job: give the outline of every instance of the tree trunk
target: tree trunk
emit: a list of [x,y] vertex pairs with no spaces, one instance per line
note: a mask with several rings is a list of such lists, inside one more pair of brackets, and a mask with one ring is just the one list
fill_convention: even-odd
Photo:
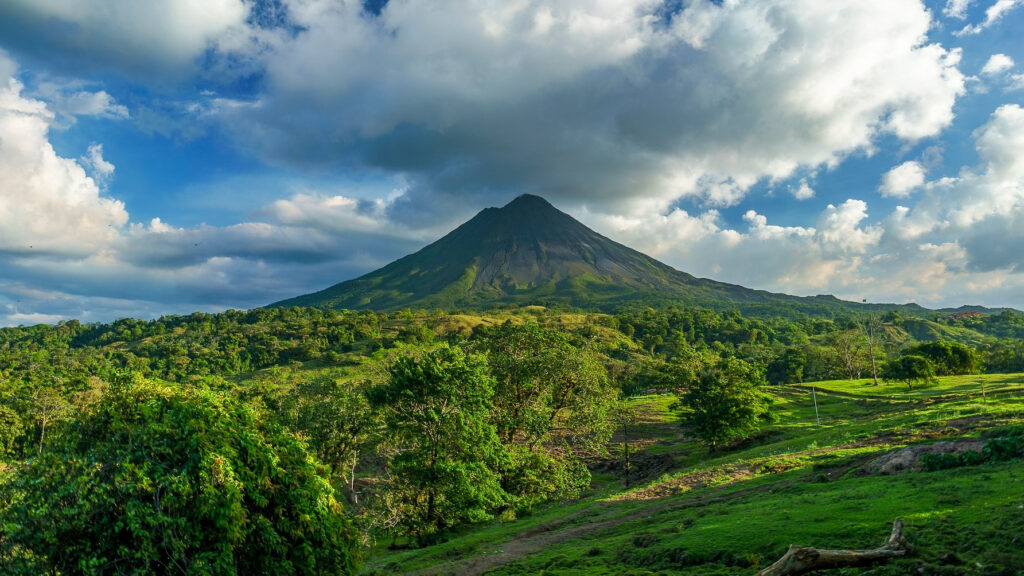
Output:
[[358,495],[355,488],[355,479],[356,469],[358,462],[358,452],[355,452],[352,457],[352,461],[349,473],[349,487],[354,505],[359,503]]
[[44,417],[41,421],[41,426],[38,453],[41,454],[43,448],[43,444],[45,435],[46,425],[46,418]]
[[626,453],[626,488],[630,488],[630,429],[628,420],[630,416],[626,415],[623,420],[623,448]]
[[785,555],[770,566],[758,572],[756,576],[796,576],[819,570],[869,565],[874,563],[887,561],[892,558],[904,556],[907,552],[906,542],[902,535],[903,525],[901,520],[895,519],[890,537],[882,547],[868,550],[834,550],[797,546],[791,546]]

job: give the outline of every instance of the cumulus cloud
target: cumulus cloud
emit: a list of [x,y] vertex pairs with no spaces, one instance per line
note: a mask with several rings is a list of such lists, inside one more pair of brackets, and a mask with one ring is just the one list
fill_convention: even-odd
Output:
[[1002,53],[998,53],[991,56],[981,70],[980,74],[984,76],[997,76],[1013,68],[1015,62],[1008,56]]
[[102,90],[97,92],[79,91],[69,94],[58,94],[48,100],[51,106],[57,114],[73,123],[80,116],[96,117],[121,120],[129,118],[130,114],[127,107],[118,103],[110,94]]
[[679,197],[694,196],[712,206],[734,206],[757,181],[788,178],[800,167],[834,166],[853,151],[870,151],[879,137],[888,133],[908,142],[935,135],[953,120],[953,104],[965,88],[957,51],[924,41],[932,20],[920,2],[880,0],[825,5],[809,0],[781,3],[688,1],[675,14],[663,14],[663,3],[650,0],[611,2],[573,0],[552,5],[534,1],[460,6],[414,1],[388,3],[377,17],[365,13],[360,2],[289,4],[289,16],[300,32],[263,50],[266,90],[249,106],[223,111],[224,124],[269,162],[295,167],[361,167],[403,174],[411,185],[405,201],[394,206],[396,216],[444,214],[453,199],[474,195],[480,203],[528,190],[565,203],[583,203],[636,212],[653,207],[663,210]]
[[920,163],[915,161],[907,161],[889,170],[882,178],[882,182],[879,189],[883,196],[898,197],[907,197],[916,189],[922,186],[925,182],[926,171]]
[[112,176],[115,170],[115,166],[103,158],[102,144],[91,144],[88,149],[86,155],[81,158],[81,163],[92,171],[94,180],[103,188]]
[[[1024,285],[1024,153],[1024,109],[1017,104],[1001,105],[973,135],[979,163],[963,167],[956,176],[926,181],[923,170],[910,170],[914,203],[871,218],[867,202],[855,198],[823,208],[814,227],[780,226],[756,211],[748,210],[742,218],[746,228],[726,226],[715,211],[692,215],[677,208],[665,215],[623,219],[582,212],[584,220],[613,237],[692,274],[769,290],[808,295],[827,293],[853,300],[916,302],[932,307],[976,303],[1018,306]],[[893,179],[890,188],[900,189]]]
[[[77,160],[59,157],[48,140],[49,128],[55,117],[43,102],[22,96],[23,85],[12,76],[0,79],[0,182],[5,183],[0,189],[0,252],[11,254],[45,253],[68,256],[88,254],[101,249],[117,236],[117,229],[125,225],[129,218],[122,202],[103,197],[96,182]],[[113,170],[113,166],[102,160],[101,147],[90,151],[93,170],[106,178]]]

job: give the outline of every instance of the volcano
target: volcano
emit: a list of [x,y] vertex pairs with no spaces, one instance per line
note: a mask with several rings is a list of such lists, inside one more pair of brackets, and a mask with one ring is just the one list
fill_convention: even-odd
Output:
[[[784,309],[816,314],[864,306],[829,296],[798,297],[768,292],[691,276],[597,233],[536,195],[521,195],[502,208],[488,208],[437,241],[372,273],[334,285],[321,291],[278,302],[270,306],[312,306],[320,308],[393,310],[406,308],[481,309],[513,304],[561,305],[590,310],[612,311],[628,304],[658,305],[671,303],[720,309],[735,308],[748,312]],[[883,309],[907,308],[893,305],[871,305]]]

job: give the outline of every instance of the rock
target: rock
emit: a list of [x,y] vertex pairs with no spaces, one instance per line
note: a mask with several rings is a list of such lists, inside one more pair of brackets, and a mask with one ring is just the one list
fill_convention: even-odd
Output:
[[871,461],[865,466],[866,471],[872,474],[880,474],[885,475],[896,474],[912,470],[921,470],[923,467],[920,462],[921,457],[927,454],[960,454],[970,451],[981,453],[985,440],[967,439],[966,440],[944,441],[932,444],[909,446],[903,449],[890,452]]

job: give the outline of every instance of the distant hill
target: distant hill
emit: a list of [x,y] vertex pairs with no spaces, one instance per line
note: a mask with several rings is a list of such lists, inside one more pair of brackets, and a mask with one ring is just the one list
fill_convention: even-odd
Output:
[[536,195],[523,195],[501,208],[488,208],[437,241],[372,273],[334,285],[324,290],[274,303],[271,307],[302,306],[329,308],[391,310],[407,308],[477,309],[513,304],[565,305],[583,309],[608,311],[631,305],[661,305],[670,303],[719,309],[737,308],[747,313],[836,315],[869,310],[898,310],[905,314],[920,316],[930,311],[917,305],[858,304],[828,296],[798,297],[768,292],[691,276],[597,233]]

